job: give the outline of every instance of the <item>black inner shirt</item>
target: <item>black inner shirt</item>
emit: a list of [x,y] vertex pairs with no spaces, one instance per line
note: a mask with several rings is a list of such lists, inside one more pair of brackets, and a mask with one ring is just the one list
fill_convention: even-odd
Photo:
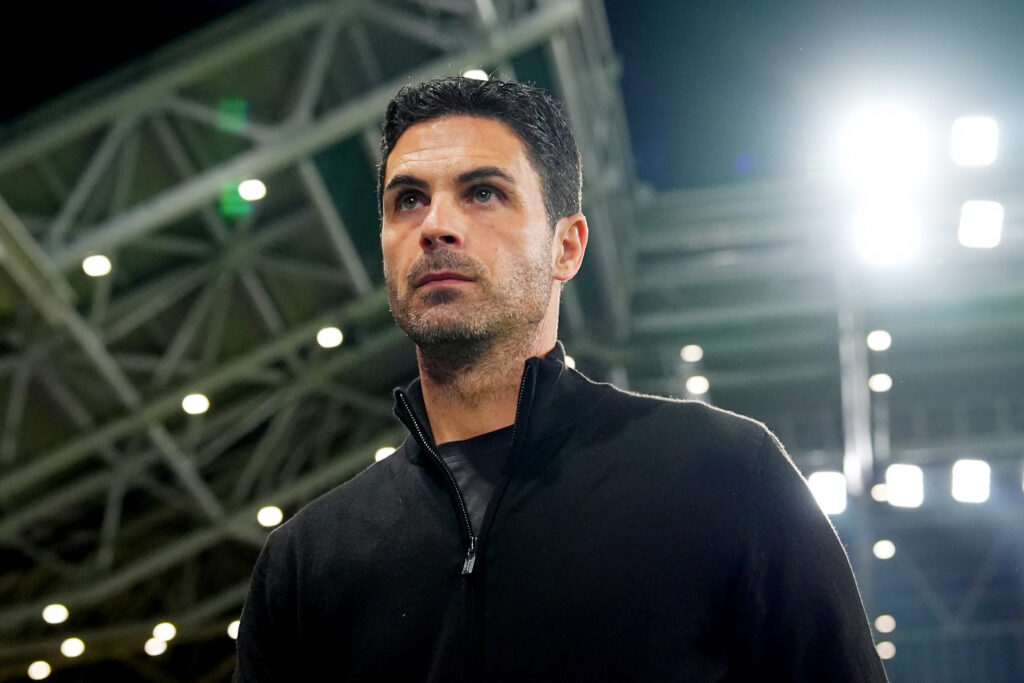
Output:
[[438,446],[439,454],[452,472],[464,497],[475,535],[479,534],[486,509],[494,492],[499,475],[511,449],[513,425],[510,426],[460,441],[446,443]]

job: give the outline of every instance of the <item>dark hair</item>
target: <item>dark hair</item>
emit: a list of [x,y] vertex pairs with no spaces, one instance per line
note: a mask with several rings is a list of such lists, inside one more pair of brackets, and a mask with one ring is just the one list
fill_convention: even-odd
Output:
[[560,218],[579,212],[581,208],[582,178],[581,161],[574,137],[561,105],[544,91],[532,85],[496,80],[483,81],[461,77],[444,77],[404,86],[388,105],[383,123],[380,147],[381,161],[378,169],[377,208],[381,213],[385,169],[388,158],[399,138],[411,125],[451,115],[466,115],[490,118],[507,125],[524,144],[529,160],[540,178],[546,213],[552,227]]

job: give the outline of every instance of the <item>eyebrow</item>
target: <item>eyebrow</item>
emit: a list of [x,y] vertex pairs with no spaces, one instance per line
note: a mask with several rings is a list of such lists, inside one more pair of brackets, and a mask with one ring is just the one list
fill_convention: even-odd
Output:
[[411,175],[395,175],[387,184],[385,188],[385,192],[399,186],[410,186],[422,189],[428,189],[428,183],[421,179]]
[[460,174],[456,179],[457,184],[462,185],[470,183],[474,181],[492,177],[500,178],[511,184],[515,185],[515,179],[505,171],[497,167],[482,167]]

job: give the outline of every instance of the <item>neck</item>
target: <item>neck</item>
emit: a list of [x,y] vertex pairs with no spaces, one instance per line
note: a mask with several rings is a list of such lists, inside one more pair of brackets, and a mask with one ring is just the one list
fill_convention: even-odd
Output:
[[546,340],[547,335],[531,334],[522,338],[507,338],[462,345],[447,344],[442,347],[418,347],[418,358],[423,396],[435,442],[439,444],[466,439],[511,425],[515,421],[519,388],[525,363],[528,358],[546,354],[554,345],[554,339]]

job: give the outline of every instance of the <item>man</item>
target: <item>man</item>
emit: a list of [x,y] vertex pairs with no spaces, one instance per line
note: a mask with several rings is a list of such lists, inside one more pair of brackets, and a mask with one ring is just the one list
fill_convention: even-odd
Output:
[[885,681],[846,555],[790,459],[761,424],[702,404],[641,396],[591,381],[567,367],[556,337],[560,287],[579,270],[589,235],[581,212],[581,165],[572,134],[557,103],[535,87],[449,77],[403,88],[386,110],[379,181],[384,268],[393,316],[417,346],[420,378],[395,394],[397,415],[411,433],[396,453],[313,502],[270,536],[256,568],[240,626],[236,681]]

